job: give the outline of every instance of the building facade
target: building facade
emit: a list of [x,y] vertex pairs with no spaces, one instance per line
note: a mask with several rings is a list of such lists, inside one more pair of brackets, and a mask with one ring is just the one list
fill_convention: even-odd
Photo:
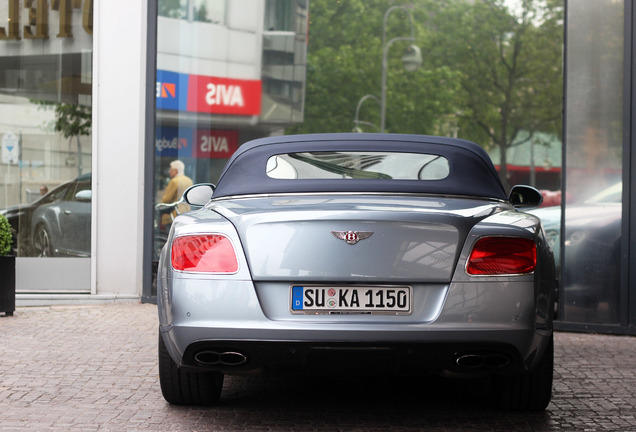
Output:
[[[184,175],[195,181],[215,182],[226,160],[239,145],[253,138],[282,133],[283,128],[303,121],[308,35],[309,2],[305,0],[160,0],[156,2],[133,2],[121,0],[0,0],[0,186],[0,209],[11,218],[16,227],[18,303],[23,305],[102,301],[154,301],[153,267],[171,216],[155,208],[163,200],[170,177],[170,163],[178,159],[184,166]],[[550,165],[549,169],[561,175],[561,204],[546,220],[561,271],[558,326],[564,329],[636,334],[636,285],[632,269],[636,268],[635,235],[636,203],[634,173],[636,136],[632,131],[636,113],[634,90],[634,0],[565,0],[565,122],[562,166]],[[544,176],[545,166],[533,161],[530,166]]]
[[308,10],[306,2],[243,0],[191,0],[140,2],[78,0],[46,1],[1,0],[0,9],[0,49],[0,133],[2,141],[0,207],[15,229],[17,301],[22,305],[101,301],[153,301],[152,274],[163,231],[170,225],[154,207],[160,201],[169,178],[169,164],[176,159],[184,163],[185,174],[194,181],[215,181],[229,156],[245,141],[275,133],[303,119]]

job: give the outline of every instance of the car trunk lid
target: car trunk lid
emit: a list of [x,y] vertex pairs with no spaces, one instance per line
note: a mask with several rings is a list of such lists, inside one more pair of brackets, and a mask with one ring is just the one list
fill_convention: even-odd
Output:
[[366,283],[406,283],[425,282],[446,283],[450,281],[462,246],[468,233],[474,224],[499,210],[502,204],[492,200],[399,196],[385,196],[318,195],[307,197],[282,196],[278,197],[256,197],[214,201],[210,208],[228,219],[237,228],[254,281],[270,281]]

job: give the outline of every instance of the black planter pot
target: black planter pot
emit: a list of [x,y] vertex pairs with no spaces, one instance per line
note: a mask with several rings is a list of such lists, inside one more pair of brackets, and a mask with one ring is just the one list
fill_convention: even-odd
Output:
[[0,313],[4,312],[5,316],[12,316],[15,309],[15,256],[2,256],[0,259]]

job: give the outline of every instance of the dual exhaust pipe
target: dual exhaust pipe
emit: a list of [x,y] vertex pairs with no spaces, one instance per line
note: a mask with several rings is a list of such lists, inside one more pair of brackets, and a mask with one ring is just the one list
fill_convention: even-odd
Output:
[[[494,369],[507,367],[511,362],[510,357],[504,354],[498,353],[470,353],[460,355],[456,358],[455,362],[459,367],[467,369]],[[195,361],[199,364],[206,367],[215,366],[226,366],[231,367],[236,366],[240,366],[247,363],[248,359],[245,354],[235,351],[221,351],[205,350],[197,353],[194,357]]]
[[222,352],[207,350],[198,352],[194,357],[195,361],[202,366],[239,366],[245,364],[248,360],[246,355],[239,352],[231,351],[224,351]]

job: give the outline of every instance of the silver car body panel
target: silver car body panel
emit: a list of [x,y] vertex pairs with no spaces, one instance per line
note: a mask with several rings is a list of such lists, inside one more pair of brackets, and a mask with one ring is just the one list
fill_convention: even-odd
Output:
[[[240,199],[213,204],[208,208],[226,217],[236,228],[243,244],[254,280],[297,280],[356,282],[363,280],[391,282],[398,280],[408,282],[449,282],[454,268],[458,247],[477,217],[495,210],[496,206],[482,205],[474,200],[442,200],[430,198],[413,199],[384,197],[368,197],[351,195],[337,197],[297,198],[281,197]],[[372,232],[373,236],[352,246],[337,239],[331,234],[331,230]]]

